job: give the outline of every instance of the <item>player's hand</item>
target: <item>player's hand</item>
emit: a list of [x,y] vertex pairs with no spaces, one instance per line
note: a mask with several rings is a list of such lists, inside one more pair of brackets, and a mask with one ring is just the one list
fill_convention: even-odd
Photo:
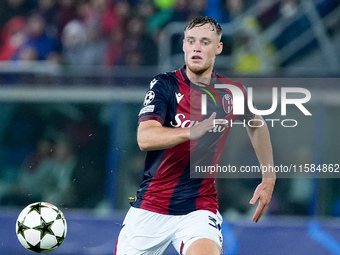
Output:
[[254,214],[253,219],[254,222],[258,222],[259,220],[266,210],[268,206],[271,199],[274,187],[275,181],[274,179],[274,181],[267,179],[267,180],[258,185],[254,192],[253,196],[249,203],[253,205],[259,200],[258,205]]
[[195,140],[200,138],[207,132],[215,127],[215,125],[219,125],[226,126],[228,125],[228,122],[226,120],[222,119],[215,119],[216,117],[216,112],[213,112],[209,118],[204,120],[198,124],[190,128],[190,140]]

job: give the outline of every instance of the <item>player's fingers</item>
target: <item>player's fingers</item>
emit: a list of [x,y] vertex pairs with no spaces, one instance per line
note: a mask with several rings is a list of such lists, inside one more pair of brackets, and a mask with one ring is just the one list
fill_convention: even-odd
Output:
[[216,117],[216,112],[213,112],[209,118],[211,120],[215,119]]
[[224,119],[215,119],[214,124],[215,122],[215,125],[227,126],[228,124],[228,120]]
[[260,210],[261,210],[263,209],[258,207],[260,206],[258,206],[253,216],[253,220],[252,218],[253,222],[257,222],[258,219],[260,214]]
[[257,222],[260,217],[262,212],[264,208],[264,206],[260,201],[259,203],[254,214],[253,219],[254,222]]
[[254,205],[259,198],[259,195],[256,189],[253,195],[253,196],[249,202],[249,203],[253,205],[253,203]]
[[260,202],[254,214],[253,219],[254,222],[258,222],[259,220],[262,216],[266,210],[268,206],[268,204],[264,205],[261,203]]

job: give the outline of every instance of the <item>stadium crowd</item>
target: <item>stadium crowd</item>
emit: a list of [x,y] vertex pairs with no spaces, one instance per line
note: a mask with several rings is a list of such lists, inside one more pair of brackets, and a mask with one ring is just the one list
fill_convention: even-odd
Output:
[[[0,61],[17,60],[47,60],[53,63],[71,65],[126,65],[133,66],[157,64],[157,48],[159,31],[171,21],[187,21],[195,16],[209,14],[215,15],[220,23],[228,23],[258,1],[246,0],[219,0],[220,6],[210,6],[207,0],[190,1],[186,0],[62,0],[5,0],[0,2],[0,27],[1,31],[0,50]],[[255,20],[259,29],[265,28],[269,26],[280,17],[290,18],[298,12],[299,0],[282,0],[265,9]],[[302,19],[289,28],[273,43],[275,47],[282,47],[294,37],[300,34],[309,26],[308,21]],[[240,53],[239,63],[236,63],[236,69],[248,69],[252,70],[259,65],[258,60],[254,54],[245,54],[244,49]],[[317,0],[320,15],[325,15],[336,6],[336,0]],[[235,45],[243,44],[247,45],[246,41],[252,39],[248,37],[241,36]],[[248,26],[254,27],[254,22]]]

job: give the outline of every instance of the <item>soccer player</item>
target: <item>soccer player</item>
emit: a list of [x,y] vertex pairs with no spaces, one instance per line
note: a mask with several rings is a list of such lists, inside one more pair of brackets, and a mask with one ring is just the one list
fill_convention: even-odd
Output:
[[[223,45],[221,41],[222,31],[221,27],[212,17],[198,17],[189,22],[184,31],[183,49],[185,57],[185,65],[176,71],[160,74],[152,79],[142,107],[139,114],[139,124],[137,134],[138,144],[141,150],[147,151],[144,173],[144,177],[136,196],[124,220],[121,231],[117,240],[115,254],[124,255],[150,254],[151,255],[163,254],[171,243],[180,255],[221,255],[223,238],[221,232],[222,217],[218,211],[217,195],[214,178],[190,178],[190,169],[197,164],[208,162],[212,165],[217,163],[221,155],[230,127],[226,122],[238,119],[245,120],[262,120],[261,116],[254,115],[246,108],[244,115],[234,115],[229,104],[231,100],[227,96],[224,106],[213,104],[207,100],[207,118],[201,114],[193,114],[194,111],[202,112],[201,101],[202,95],[207,88],[213,88],[212,82],[223,84],[231,84],[242,91],[242,95],[246,100],[246,91],[241,83],[231,81],[215,73],[214,66],[215,57],[222,52]],[[266,125],[256,127],[252,125],[247,127],[248,134],[257,156],[260,164],[267,166],[273,166],[272,149],[268,130]],[[262,173],[262,181],[257,187],[249,204],[258,203],[253,219],[254,223],[260,219],[270,202],[275,182],[275,173]]]

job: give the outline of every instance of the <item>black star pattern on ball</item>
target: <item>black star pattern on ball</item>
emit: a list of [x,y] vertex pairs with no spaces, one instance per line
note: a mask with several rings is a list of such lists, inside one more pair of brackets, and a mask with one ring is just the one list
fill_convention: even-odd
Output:
[[58,212],[58,214],[56,218],[57,219],[63,219],[63,218],[60,212]]
[[40,203],[35,203],[37,204],[32,205],[28,213],[33,212],[31,211],[35,211],[39,213],[40,215],[41,211],[41,208],[48,207],[46,206],[45,206]]
[[38,253],[42,253],[44,250],[40,248],[40,241],[38,244],[34,246],[30,244],[29,245],[28,243],[29,247],[28,249],[34,252]]
[[41,232],[41,239],[47,234],[55,235],[54,234],[52,230],[51,227],[54,222],[53,221],[48,223],[42,218],[41,219],[41,224],[38,226],[33,228]]
[[18,229],[17,234],[21,234],[24,238],[24,234],[23,232],[28,229],[29,229],[28,227],[23,224],[23,221],[21,222],[18,221],[17,223],[18,225]]
[[56,235],[57,243],[53,248],[55,248],[61,245],[61,243],[64,241],[65,235],[64,233],[62,237],[57,237]]

